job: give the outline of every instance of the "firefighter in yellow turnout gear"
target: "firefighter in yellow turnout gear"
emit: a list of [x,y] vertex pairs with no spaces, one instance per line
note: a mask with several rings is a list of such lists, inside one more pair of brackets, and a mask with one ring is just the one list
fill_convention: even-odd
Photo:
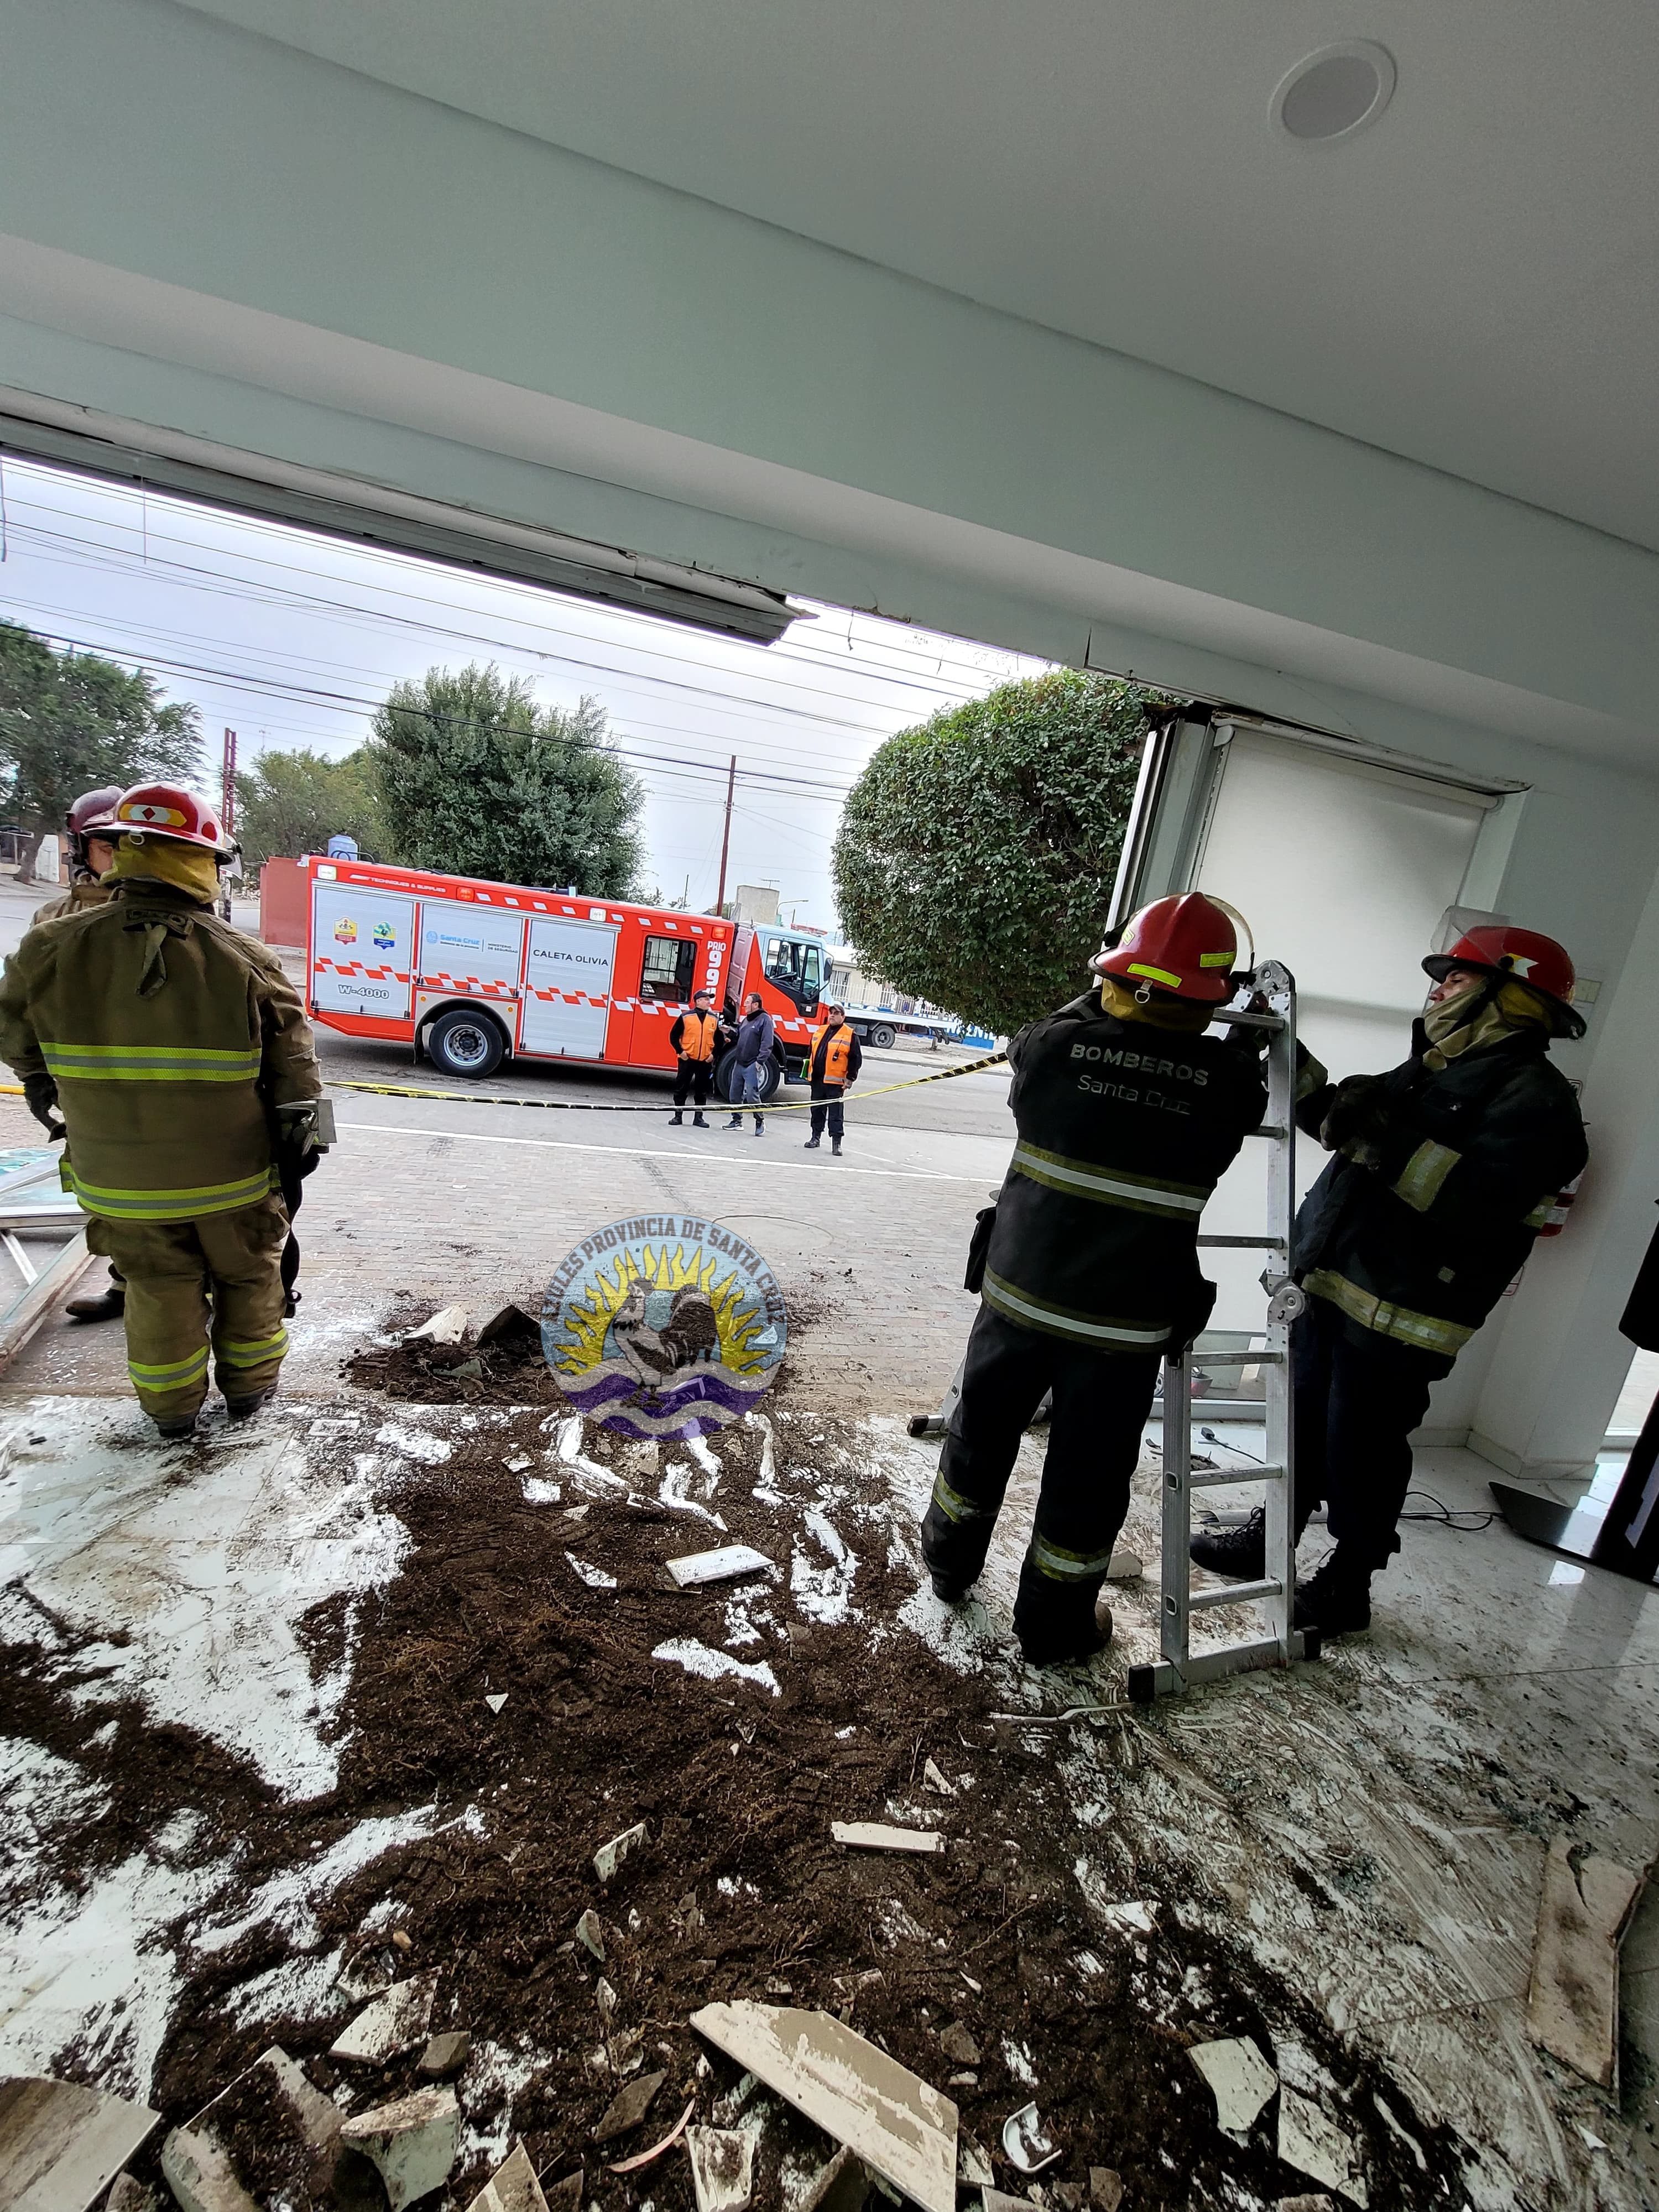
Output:
[[308,1022],[274,954],[212,913],[224,844],[217,822],[192,794],[171,785],[143,785],[124,794],[116,811],[115,896],[30,929],[0,978],[0,1055],[20,1076],[32,1109],[54,1135],[68,1131],[63,1178],[88,1216],[88,1247],[112,1260],[125,1279],[128,1367],[142,1407],[167,1436],[188,1434],[207,1394],[210,1344],[217,1384],[234,1418],[252,1411],[274,1389],[287,1342],[280,1264],[289,1219],[277,1191],[276,1146],[314,1148],[320,1083]]

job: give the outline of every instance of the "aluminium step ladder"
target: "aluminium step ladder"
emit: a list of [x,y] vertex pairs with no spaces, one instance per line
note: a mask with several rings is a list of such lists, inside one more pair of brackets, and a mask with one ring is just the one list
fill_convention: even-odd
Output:
[[[1260,1365],[1265,1389],[1265,1465],[1243,1470],[1194,1470],[1192,1462],[1192,1346],[1164,1362],[1163,1377],[1164,1456],[1159,1661],[1128,1669],[1128,1695],[1139,1704],[1222,1677],[1319,1656],[1319,1639],[1291,1627],[1295,1548],[1291,1504],[1294,1443],[1289,1352],[1290,1327],[1305,1307],[1305,1296],[1288,1274],[1295,1202],[1296,994],[1293,976],[1280,963],[1265,962],[1255,972],[1252,996],[1266,999],[1267,1012],[1224,1007],[1215,1020],[1267,1034],[1268,1117],[1255,1133],[1267,1144],[1267,1231],[1261,1236],[1199,1235],[1200,1247],[1264,1249],[1269,1256],[1261,1281],[1267,1297],[1265,1349],[1203,1353],[1203,1365]],[[1193,1591],[1189,1553],[1193,1494],[1206,1487],[1261,1484],[1266,1516],[1266,1571],[1263,1579]],[[1267,1635],[1194,1653],[1191,1648],[1192,1616],[1209,1608],[1255,1601],[1266,1610]]]

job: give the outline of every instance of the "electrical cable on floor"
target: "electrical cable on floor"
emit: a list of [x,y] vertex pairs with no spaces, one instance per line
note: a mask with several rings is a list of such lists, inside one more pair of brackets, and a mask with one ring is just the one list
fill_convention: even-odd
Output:
[[1199,1433],[1204,1441],[1258,1466],[1266,1464],[1260,1456],[1248,1453],[1239,1447],[1219,1438],[1212,1426],[1200,1426]]
[[1443,1525],[1457,1533],[1480,1533],[1502,1516],[1497,1510],[1483,1513],[1472,1509],[1463,1510],[1451,1509],[1427,1491],[1413,1490],[1407,1492],[1407,1503],[1413,1497],[1428,1499],[1434,1510],[1411,1512],[1401,1510],[1400,1520],[1434,1522]]

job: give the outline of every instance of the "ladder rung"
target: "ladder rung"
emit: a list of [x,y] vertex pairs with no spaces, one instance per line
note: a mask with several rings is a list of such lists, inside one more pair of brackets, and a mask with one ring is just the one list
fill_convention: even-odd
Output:
[[1264,1123],[1249,1133],[1258,1137],[1272,1139],[1281,1139],[1288,1133],[1285,1125]]
[[1238,1483],[1245,1484],[1282,1480],[1285,1471],[1280,1465],[1251,1466],[1243,1470],[1221,1469],[1189,1471],[1186,1485],[1191,1490],[1225,1486]]
[[1200,1235],[1195,1241],[1200,1247],[1238,1249],[1256,1249],[1285,1250],[1286,1239],[1273,1236]]
[[1286,1025],[1285,1017],[1277,1014],[1241,1009],[1230,1011],[1224,1009],[1212,1015],[1212,1020],[1273,1033],[1283,1030]]
[[1277,1578],[1255,1582],[1234,1583],[1218,1589],[1207,1589],[1189,1594],[1188,1602],[1188,1611],[1198,1611],[1222,1606],[1279,1596],[1284,1586]]

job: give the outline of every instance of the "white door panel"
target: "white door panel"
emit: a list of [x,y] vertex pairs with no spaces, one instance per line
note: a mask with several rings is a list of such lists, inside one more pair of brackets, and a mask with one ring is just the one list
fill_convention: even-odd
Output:
[[313,942],[311,996],[318,1011],[406,1019],[410,1011],[414,902],[408,897],[382,893],[368,886],[328,881],[313,882]]
[[610,997],[618,930],[615,924],[543,917],[531,922],[521,1036],[522,1049],[540,1054],[598,1060],[603,1057],[610,1013]]
[[464,990],[517,988],[523,945],[524,918],[462,901],[423,900],[421,916],[421,975],[441,987]]

